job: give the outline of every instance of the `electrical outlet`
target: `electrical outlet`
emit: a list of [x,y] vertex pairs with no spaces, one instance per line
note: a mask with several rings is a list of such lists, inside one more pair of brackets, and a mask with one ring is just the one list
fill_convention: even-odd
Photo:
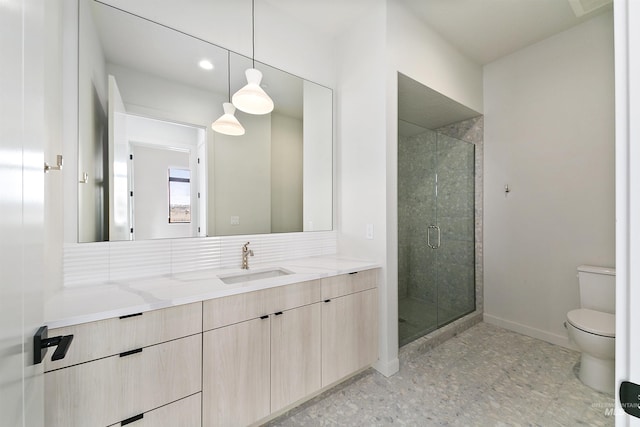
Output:
[[240,217],[238,216],[231,216],[230,219],[230,225],[239,225],[240,223]]

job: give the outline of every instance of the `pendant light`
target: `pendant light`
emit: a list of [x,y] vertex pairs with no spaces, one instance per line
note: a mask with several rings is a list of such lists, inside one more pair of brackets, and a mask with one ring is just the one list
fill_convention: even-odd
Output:
[[252,0],[252,68],[246,70],[245,73],[248,83],[232,96],[232,104],[238,109],[249,114],[260,115],[269,113],[274,109],[274,104],[272,100],[260,86],[262,74],[259,70],[255,69],[255,0]]
[[[212,124],[212,129],[217,132],[222,134],[234,136],[245,135],[245,130],[237,119],[234,114],[236,109],[231,102],[225,102],[223,105],[224,114],[214,122]],[[228,95],[230,98],[230,53],[228,50]]]

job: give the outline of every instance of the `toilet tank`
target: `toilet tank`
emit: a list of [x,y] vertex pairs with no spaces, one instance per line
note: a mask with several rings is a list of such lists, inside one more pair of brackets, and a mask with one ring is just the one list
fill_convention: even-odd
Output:
[[615,269],[611,268],[582,265],[577,268],[581,304],[581,308],[585,308],[615,314]]

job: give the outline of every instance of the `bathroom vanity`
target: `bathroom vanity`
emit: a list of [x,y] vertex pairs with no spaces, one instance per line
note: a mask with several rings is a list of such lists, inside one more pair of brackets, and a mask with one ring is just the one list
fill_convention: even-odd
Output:
[[[74,339],[64,359],[52,361],[49,353],[45,359],[45,418],[48,426],[109,426],[113,425],[194,426],[247,425],[263,422],[278,415],[369,366],[377,360],[378,267],[367,263],[318,257],[285,266],[287,274],[263,278],[259,273],[273,269],[257,267],[253,276],[226,269],[203,271],[126,283],[96,286],[93,295],[89,288],[66,289],[52,299],[49,335],[73,335]],[[237,284],[224,284],[221,278],[239,276]],[[133,304],[126,298],[141,299],[147,299],[144,304]],[[124,306],[117,307],[119,298]]]

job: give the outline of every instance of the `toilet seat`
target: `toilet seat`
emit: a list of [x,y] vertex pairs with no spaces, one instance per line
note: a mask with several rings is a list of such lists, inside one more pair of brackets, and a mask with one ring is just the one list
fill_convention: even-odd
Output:
[[613,314],[582,308],[580,309],[573,310],[567,313],[567,319],[570,324],[576,328],[584,331],[588,333],[595,334],[600,336],[614,338],[615,336],[615,315]]

